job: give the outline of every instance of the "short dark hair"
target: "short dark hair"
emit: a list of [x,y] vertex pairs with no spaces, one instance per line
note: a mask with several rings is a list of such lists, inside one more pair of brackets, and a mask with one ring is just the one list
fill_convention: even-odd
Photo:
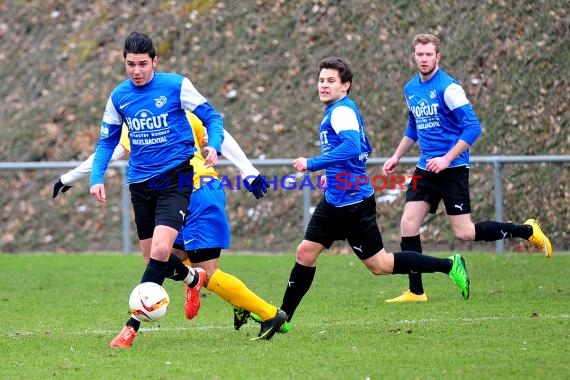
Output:
[[322,69],[333,69],[338,71],[342,83],[352,82],[353,75],[350,67],[350,63],[346,59],[335,57],[327,57],[322,60],[319,65],[319,74]]
[[152,39],[147,35],[143,33],[136,32],[132,32],[126,39],[125,41],[123,53],[125,59],[127,54],[148,54],[151,59],[154,59],[156,55],[156,50],[153,43]]
[[[319,66],[318,75],[324,69],[330,69],[337,70],[339,74],[340,79],[342,84],[349,82],[352,84],[353,76],[349,61],[343,58],[335,57],[327,57],[320,62]],[[347,92],[348,93],[350,91],[350,87]]]

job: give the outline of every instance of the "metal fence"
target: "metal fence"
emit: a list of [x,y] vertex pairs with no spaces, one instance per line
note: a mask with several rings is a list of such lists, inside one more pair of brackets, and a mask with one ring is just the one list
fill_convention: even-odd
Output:
[[[532,156],[514,155],[512,156],[471,156],[471,162],[476,163],[492,165],[494,174],[494,197],[495,221],[503,221],[503,165],[509,164],[570,163],[570,155],[538,155]],[[128,186],[126,182],[126,171],[129,161],[116,161],[109,166],[119,169],[122,177],[121,203],[123,252],[128,254],[132,251],[130,235],[130,230],[132,225],[130,209],[130,198]],[[82,163],[78,161],[60,161],[56,162],[0,162],[0,171],[13,170],[36,170],[71,169]],[[251,160],[255,167],[290,167],[292,159],[261,159]],[[303,221],[306,228],[311,215],[311,187],[303,187]],[[372,158],[367,161],[368,166],[381,165],[389,158]],[[405,157],[400,160],[400,164],[414,164],[418,161],[418,157]],[[504,241],[499,239],[496,243],[496,252],[500,253],[504,252]],[[220,160],[217,166],[221,167],[232,165],[228,160]]]

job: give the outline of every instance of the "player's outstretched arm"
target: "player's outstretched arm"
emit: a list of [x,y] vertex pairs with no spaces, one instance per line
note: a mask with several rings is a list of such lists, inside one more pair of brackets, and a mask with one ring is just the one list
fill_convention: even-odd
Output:
[[52,198],[54,198],[58,195],[60,190],[63,194],[73,186],[63,184],[61,178],[61,176],[54,184]]
[[[75,182],[84,177],[90,173],[92,168],[95,153],[88,157],[88,158],[75,168],[62,175],[54,185],[52,198],[54,198],[58,195],[60,190],[63,193],[70,189]],[[126,155],[128,152],[123,146],[119,144],[115,149],[112,155],[111,160],[112,162],[118,160]]]
[[222,155],[227,158],[230,162],[238,168],[246,189],[252,193],[256,199],[262,198],[269,188],[269,185],[266,181],[265,177],[261,176],[260,172],[253,165],[235,139],[224,128],[224,139],[221,146]]

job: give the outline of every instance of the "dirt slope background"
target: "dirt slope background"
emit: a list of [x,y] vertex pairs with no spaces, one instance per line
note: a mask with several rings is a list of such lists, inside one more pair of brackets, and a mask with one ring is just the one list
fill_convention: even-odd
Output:
[[[485,130],[472,149],[472,155],[541,155],[570,154],[568,73],[570,58],[570,1],[449,1],[442,5],[403,1],[339,1],[317,0],[287,1],[141,1],[119,2],[107,1],[0,1],[1,128],[0,161],[52,161],[83,160],[92,153],[98,136],[98,127],[107,96],[115,84],[125,78],[121,44],[132,30],[147,32],[159,48],[159,70],[184,73],[225,117],[226,126],[251,158],[291,158],[318,153],[317,131],[322,108],[316,95],[316,65],[324,56],[345,56],[352,62],[355,76],[351,94],[361,106],[373,144],[373,157],[389,156],[402,136],[407,116],[401,86],[416,72],[410,57],[412,36],[421,32],[433,32],[442,39],[442,67],[462,82]],[[119,173],[112,169],[108,174],[109,202],[102,208],[89,198],[86,179],[61,197],[51,200],[52,183],[62,171],[0,171],[0,252],[121,250]],[[568,164],[528,164],[504,166],[505,219],[520,222],[536,216],[550,233],[556,249],[570,249],[570,193]],[[243,192],[228,191],[228,212],[233,230],[233,248],[269,251],[295,248],[303,232],[301,192],[278,189],[259,202]],[[473,216],[476,221],[494,218],[492,166],[479,164],[471,170]],[[441,212],[427,222],[422,236],[427,246],[443,249],[478,249],[486,246],[456,242]],[[401,196],[392,203],[378,203],[380,226],[389,249],[396,249],[403,200]],[[291,167],[263,167],[263,174],[280,176],[294,172]],[[526,242],[512,240],[505,247],[523,252],[529,248]],[[235,170],[222,167],[219,172],[233,177]],[[402,165],[401,174],[410,173],[414,165]],[[370,174],[380,174],[380,167],[370,167]],[[133,225],[133,249],[137,249]],[[313,202],[320,196],[316,190]]]

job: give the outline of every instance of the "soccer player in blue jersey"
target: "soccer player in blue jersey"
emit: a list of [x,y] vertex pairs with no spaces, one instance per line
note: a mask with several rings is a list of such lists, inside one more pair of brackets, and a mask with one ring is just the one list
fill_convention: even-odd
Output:
[[[221,251],[230,247],[230,227],[225,208],[226,202],[224,187],[219,180],[216,170],[212,167],[206,167],[199,148],[207,142],[207,134],[201,121],[193,114],[187,111],[187,116],[190,123],[197,151],[190,161],[195,172],[192,181],[193,190],[188,209],[191,213],[185,220],[183,229],[179,233],[174,243],[173,252],[181,260],[191,266],[204,269],[208,273],[203,286],[231,304],[234,311],[234,326],[237,331],[246,323],[251,313],[258,317],[261,329],[257,339],[269,340],[284,321],[284,314],[253,292],[237,277],[218,268]],[[258,199],[264,196],[268,188],[267,183],[250,161],[234,138],[224,128],[224,139],[221,146],[221,153],[239,169],[246,188]],[[57,196],[60,190],[66,191],[78,180],[91,171],[94,154],[77,167],[62,175],[54,185],[53,198]],[[185,314],[188,319],[194,319],[200,308],[200,287],[196,286],[192,288],[186,287],[187,299]],[[119,160],[131,151],[128,129],[124,123],[119,145],[112,154],[111,161]]]
[[370,271],[376,275],[442,272],[448,274],[461,291],[464,300],[469,298],[470,284],[464,260],[458,253],[448,258],[436,258],[409,251],[390,253],[385,250],[377,223],[377,214],[373,188],[366,174],[366,161],[371,151],[363,119],[354,101],[348,96],[352,83],[352,71],[346,60],[330,56],[319,63],[317,90],[321,101],[325,106],[320,128],[321,155],[309,158],[299,157],[293,161],[293,166],[300,172],[325,170],[326,189],[311,218],[304,237],[296,252],[296,261],[291,271],[281,308],[288,316],[288,321],[284,326],[288,331],[292,316],[313,282],[318,256],[336,240],[347,240],[355,254]]
[[[208,135],[208,145],[204,149],[206,166],[216,166],[223,139],[223,118],[196,89],[190,80],[182,75],[155,71],[158,60],[153,42],[147,35],[133,31],[125,40],[123,54],[128,79],[117,85],[112,91],[105,108],[90,178],[90,193],[100,202],[105,202],[106,196],[103,177],[115,148],[119,144],[123,122],[128,126],[131,152],[127,177],[141,249],[147,265],[140,282],[153,282],[161,285],[166,277],[185,282],[189,288],[201,287],[206,279],[206,273],[203,269],[186,267],[171,251],[174,241],[184,223],[191,194],[193,169],[190,162],[196,151],[195,144],[185,110],[193,112],[205,125]],[[110,347],[129,348],[132,344],[141,322],[132,316],[115,339],[111,340]]]
[[[402,157],[417,143],[420,151],[420,158],[415,169],[416,183],[407,189],[404,211],[401,220],[401,249],[422,252],[419,230],[422,222],[428,213],[435,213],[440,201],[443,200],[450,224],[457,238],[468,241],[492,241],[515,237],[526,239],[542,251],[549,258],[552,254],[551,244],[535,219],[529,219],[523,224],[504,223],[493,221],[472,222],[469,189],[469,148],[476,140],[481,132],[481,126],[461,85],[452,77],[439,68],[440,55],[438,38],[431,34],[418,34],[413,39],[413,57],[419,71],[404,87],[404,95],[409,109],[407,126],[404,137],[390,159],[386,161],[383,167],[384,174],[392,174]],[[401,295],[385,302],[424,302],[428,300],[423,288],[421,273],[409,273],[409,289]]]

